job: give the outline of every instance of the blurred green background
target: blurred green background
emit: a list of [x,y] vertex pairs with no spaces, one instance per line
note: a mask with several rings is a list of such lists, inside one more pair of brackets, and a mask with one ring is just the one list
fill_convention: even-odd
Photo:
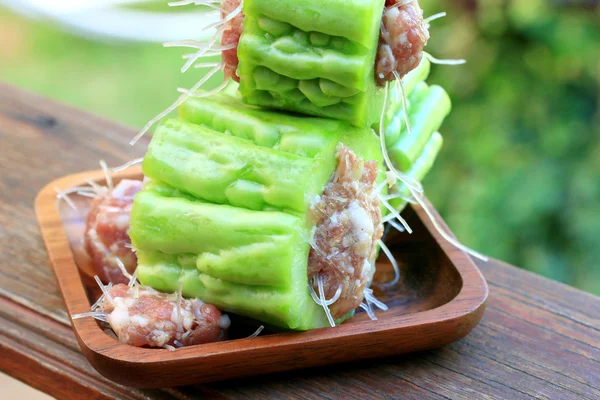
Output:
[[[439,161],[424,183],[428,195],[456,234],[464,243],[489,255],[549,277],[600,295],[600,10],[595,0],[564,1],[556,0],[420,0],[427,16],[445,10],[449,17],[432,22],[428,51],[439,58],[467,58],[468,64],[460,67],[435,66],[429,81],[444,86],[453,98],[454,110],[442,129],[446,142]],[[191,87],[201,74],[198,70],[180,74],[182,50],[163,49],[161,45],[135,42],[87,40],[67,33],[48,20],[29,19],[0,7],[0,80],[4,81],[138,128],[176,99],[178,86]],[[169,12],[165,2],[156,2],[150,5],[153,10]]]

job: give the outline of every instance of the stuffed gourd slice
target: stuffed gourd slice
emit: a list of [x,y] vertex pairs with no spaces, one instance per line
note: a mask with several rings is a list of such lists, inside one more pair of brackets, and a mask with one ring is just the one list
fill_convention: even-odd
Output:
[[237,72],[240,82],[240,91],[246,103],[348,121],[357,126],[369,126],[376,121],[381,108],[381,98],[376,87],[374,77],[374,64],[384,1],[317,1],[313,0],[272,2],[267,0],[246,0],[244,6],[245,19],[238,49],[239,66]]
[[138,277],[142,283],[167,292],[176,291],[181,281],[183,296],[199,298],[223,309],[254,318],[268,324],[291,329],[308,329],[327,325],[327,319],[322,308],[312,300],[308,291],[307,263],[310,246],[303,236],[304,222],[301,218],[277,211],[255,211],[223,204],[206,203],[189,196],[183,196],[177,189],[152,180],[136,197],[132,214],[130,234],[138,255]]
[[358,307],[373,275],[378,242],[383,232],[377,191],[385,186],[378,139],[372,130],[356,128],[339,121],[292,116],[251,108],[226,95],[219,95],[206,99],[192,99],[182,106],[180,113],[185,120],[166,120],[156,130],[143,164],[144,173],[150,180],[135,199],[129,232],[139,258],[138,275],[142,283],[163,290],[173,290],[181,282],[184,296],[198,297],[225,310],[248,316],[282,328],[302,330],[325,326],[342,319]]
[[298,0],[294,1],[244,0],[243,14],[239,14],[239,0],[224,0],[221,14],[228,21],[222,39],[226,76],[231,76],[240,82],[240,91],[246,103],[347,121],[356,126],[371,126],[376,123],[382,110],[384,83],[402,77],[417,67],[423,58],[423,48],[429,37],[418,1],[408,2],[369,0]]

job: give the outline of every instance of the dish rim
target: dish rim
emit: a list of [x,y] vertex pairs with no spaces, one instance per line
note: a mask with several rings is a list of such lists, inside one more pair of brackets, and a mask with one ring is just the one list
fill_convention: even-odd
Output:
[[[92,359],[97,357],[124,365],[144,367],[160,365],[167,368],[183,361],[202,361],[210,364],[212,360],[234,353],[240,357],[267,352],[283,352],[295,346],[311,344],[321,347],[346,338],[369,334],[376,340],[412,327],[427,326],[443,323],[459,324],[462,330],[441,346],[467,335],[481,318],[489,292],[487,283],[478,268],[468,255],[443,239],[420,206],[409,204],[458,273],[462,281],[462,286],[459,292],[452,300],[438,307],[402,316],[394,316],[374,321],[358,321],[333,328],[322,328],[301,332],[287,332],[255,337],[231,340],[181,348],[174,352],[164,349],[139,348],[121,343],[108,336],[92,318],[72,320],[72,315],[89,311],[90,304],[71,249],[60,213],[55,188],[64,190],[83,183],[87,180],[99,181],[104,179],[103,170],[94,170],[64,176],[49,183],[38,194],[35,201],[35,210],[43,240],[76,337],[88,360],[96,367]],[[142,174],[141,167],[137,166],[112,175],[115,180],[138,177]],[[450,231],[435,209],[431,207],[444,229]]]

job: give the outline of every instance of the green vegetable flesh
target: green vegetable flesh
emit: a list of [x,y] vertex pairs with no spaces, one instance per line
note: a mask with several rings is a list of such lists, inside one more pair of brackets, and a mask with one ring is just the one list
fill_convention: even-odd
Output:
[[416,90],[411,97],[411,110],[409,114],[409,121],[411,128],[411,134],[404,126],[398,138],[395,142],[390,142],[386,143],[391,160],[399,170],[404,172],[408,171],[422,153],[427,143],[435,132],[439,129],[445,117],[449,114],[451,106],[450,100],[446,92],[440,86],[431,86],[423,94]]
[[[390,113],[387,115],[391,114],[389,119],[385,125],[384,133],[386,138],[386,145],[389,149],[396,143],[404,131],[408,133],[405,122],[406,118],[405,112],[401,105],[393,114]],[[428,91],[428,85],[424,82],[420,82],[414,87],[412,91],[407,97],[406,102],[408,118],[410,124],[411,115],[415,113],[424,97]],[[411,126],[411,135],[412,133],[412,124]]]
[[[190,98],[179,109],[179,120],[168,119],[157,128],[143,164],[144,174],[151,179],[135,198],[129,233],[138,255],[138,276],[141,282],[162,291],[175,292],[181,282],[184,296],[200,298],[224,310],[253,318],[283,329],[304,330],[328,326],[326,315],[309,295],[307,272],[310,236],[315,224],[307,218],[311,201],[322,192],[337,167],[337,148],[342,143],[364,160],[377,160],[380,167],[379,183],[385,179],[378,137],[370,127],[378,128],[385,93],[375,85],[373,72],[383,0],[307,0],[289,1],[244,0],[245,25],[238,49],[241,102],[233,96],[233,85],[226,92],[208,97]],[[426,58],[417,68],[402,79],[412,133],[407,133],[399,87],[390,84],[384,122],[388,150],[393,163],[410,177],[421,180],[430,169],[442,145],[442,137],[437,131],[450,109],[450,100],[441,88],[423,83],[429,72],[431,63]],[[303,117],[252,107],[256,105],[328,118]],[[397,184],[391,191],[407,198],[410,194],[406,187]],[[390,205],[401,209],[406,203],[401,199],[392,199]]]
[[[435,132],[428,141],[422,153],[411,167],[406,173],[407,176],[418,181],[422,181],[427,174],[431,169],[437,156],[442,148],[443,142],[443,137],[439,132]],[[405,207],[407,203],[405,199],[411,196],[410,190],[403,184],[398,184],[390,189],[390,194],[400,194],[400,198],[390,200],[390,205],[399,210],[401,210]]]
[[[312,300],[308,291],[307,270],[310,234],[314,224],[307,217],[311,199],[320,194],[337,167],[337,149],[340,142],[365,160],[377,160],[382,167],[378,138],[371,129],[354,127],[344,122],[287,115],[246,106],[227,94],[209,97],[190,99],[180,109],[180,120],[166,120],[156,130],[143,164],[144,174],[151,179],[135,198],[129,234],[139,257],[138,275],[142,283],[164,291],[175,291],[181,281],[185,296],[198,297],[225,310],[257,319],[281,328],[303,330],[329,325],[323,309]],[[378,182],[383,181],[385,175],[382,168]]]
[[[341,121],[320,118],[302,117],[281,113],[244,105],[239,100],[227,95],[219,94],[206,98],[190,98],[179,107],[179,118],[185,121],[204,126],[218,132],[227,132],[234,136],[252,141],[256,145],[304,157],[315,158],[322,158],[323,153],[330,155],[332,150],[338,143],[342,142],[350,147],[355,147],[354,151],[364,159],[377,160],[381,158],[379,148],[373,141],[375,134],[372,130],[353,127]],[[370,145],[364,146],[358,144],[366,141]]]
[[276,211],[255,211],[231,206],[200,202],[181,197],[165,195],[165,184],[152,181],[136,196],[131,219],[130,235],[139,257],[138,276],[142,283],[167,292],[175,292],[181,280],[184,296],[200,298],[230,312],[236,312],[281,327],[293,329],[308,329],[319,326],[326,326],[327,321],[322,309],[309,297],[306,268],[309,246],[304,236],[306,229],[304,219]]
[[[389,82],[388,97],[384,117],[384,125],[386,128],[386,132],[394,131],[399,133],[402,127],[404,115],[403,110],[402,92],[404,94],[409,110],[411,102],[410,98],[414,91],[423,85],[430,72],[431,64],[428,58],[423,57],[421,63],[412,71],[402,78],[402,84],[401,86],[393,82]],[[380,122],[379,120],[373,125],[373,129],[379,133]],[[387,140],[393,139],[386,136]],[[392,128],[390,125],[394,125]]]
[[246,103],[346,121],[361,127],[371,126],[377,120],[381,108],[382,90],[377,88],[374,81],[374,65],[384,0],[335,0],[331,1],[309,0],[291,1],[246,0],[244,7],[245,20],[244,29],[238,47],[240,91]]
[[244,0],[244,14],[255,16],[263,15],[272,20],[285,23],[296,27],[302,31],[345,38],[356,43],[368,47],[371,43],[373,34],[378,35],[384,4],[384,0],[305,0],[285,1],[259,0]]
[[[287,210],[300,213],[305,212],[308,200],[304,198],[306,193],[314,194],[320,191],[329,178],[335,159],[335,151],[330,159],[313,159],[258,146],[248,140],[216,132],[204,127],[189,124],[175,120],[168,120],[156,130],[154,138],[144,159],[143,167],[146,176],[165,182],[193,196],[213,203],[226,204],[258,210],[271,209]],[[329,145],[335,149],[335,142]]]

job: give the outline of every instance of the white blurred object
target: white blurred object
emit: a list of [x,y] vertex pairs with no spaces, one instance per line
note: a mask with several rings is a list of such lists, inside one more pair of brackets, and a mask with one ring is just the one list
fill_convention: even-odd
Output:
[[203,27],[220,20],[218,11],[193,6],[189,6],[190,12],[155,12],[123,8],[124,5],[155,2],[147,0],[0,0],[0,4],[4,4],[13,10],[30,17],[41,18],[52,20],[68,30],[83,36],[100,39],[111,39],[150,42],[161,42],[179,40],[183,38],[192,38],[198,40],[205,40],[211,38],[215,29],[203,31]]

